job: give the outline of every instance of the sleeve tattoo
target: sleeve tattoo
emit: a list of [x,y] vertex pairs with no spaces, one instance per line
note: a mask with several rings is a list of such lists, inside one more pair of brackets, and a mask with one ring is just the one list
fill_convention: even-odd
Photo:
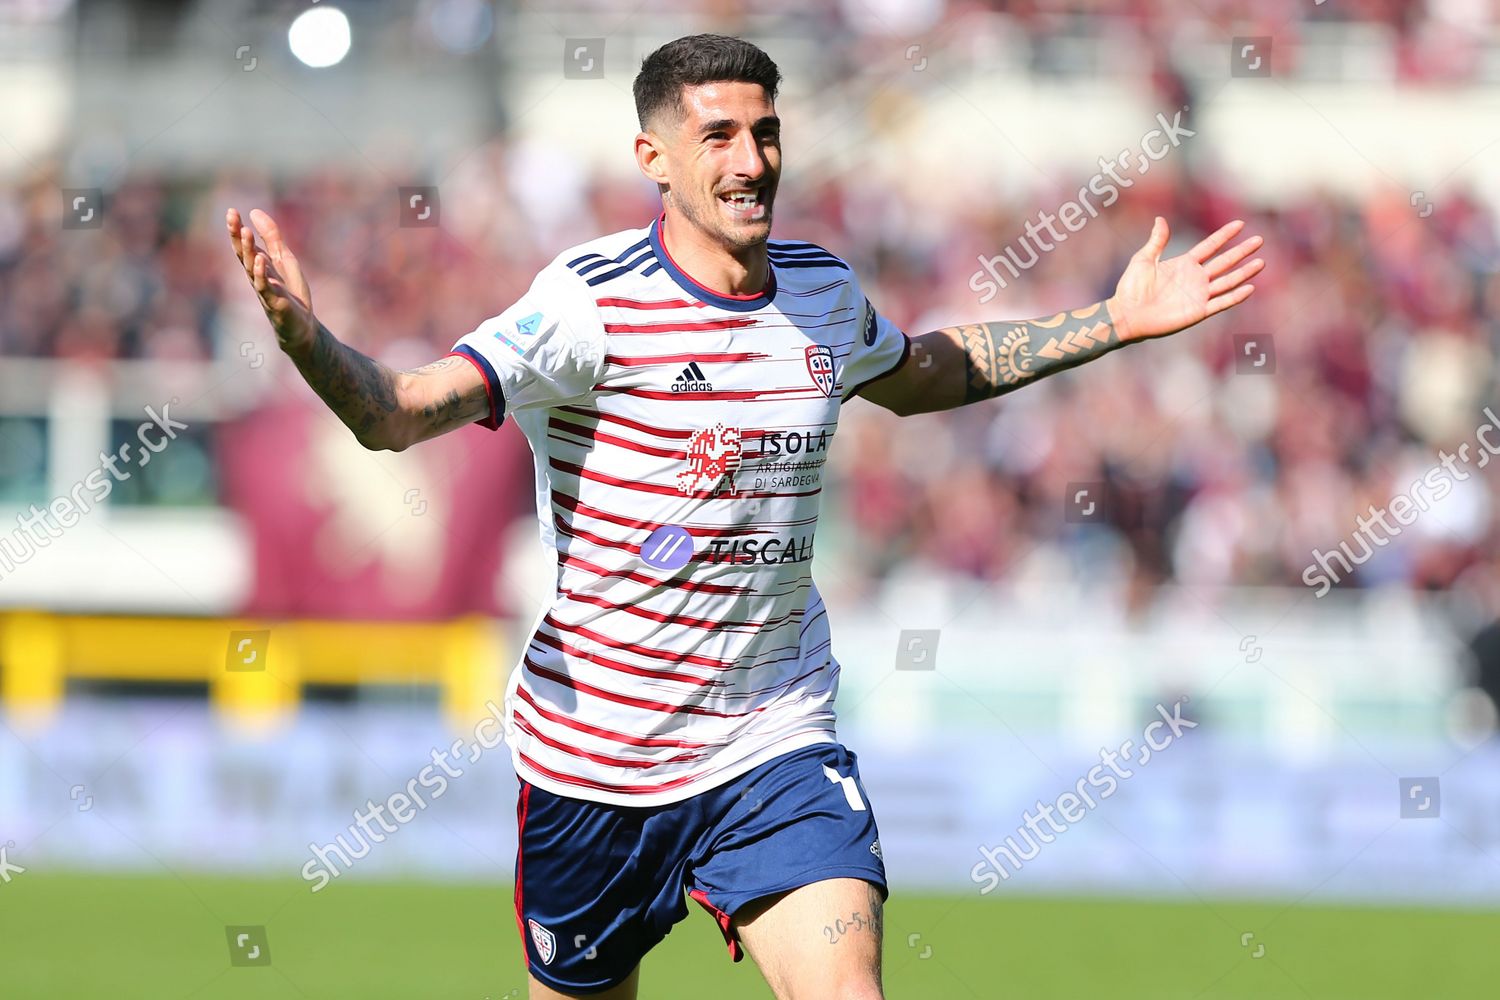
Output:
[[362,443],[383,438],[381,428],[394,420],[409,426],[415,421],[421,439],[484,417],[488,411],[488,397],[483,382],[476,382],[471,391],[460,393],[456,388],[425,392],[430,398],[416,404],[410,393],[397,387],[409,377],[423,378],[441,376],[468,364],[464,359],[448,356],[416,369],[395,372],[341,342],[320,324],[316,337],[305,354],[292,359],[308,383]]
[[1089,361],[1122,346],[1105,304],[1100,302],[1086,308],[1061,313],[1045,318],[958,326],[948,329],[956,332],[965,354],[965,383],[963,403],[967,404],[1005,394],[1031,381]]
[[305,356],[292,358],[307,382],[356,436],[363,440],[397,409],[394,373],[356,350],[342,343],[320,323],[312,344]]

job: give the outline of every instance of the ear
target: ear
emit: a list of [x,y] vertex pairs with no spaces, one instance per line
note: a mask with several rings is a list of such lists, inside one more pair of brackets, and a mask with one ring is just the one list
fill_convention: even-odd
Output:
[[666,148],[660,137],[648,132],[637,133],[634,149],[638,167],[646,178],[659,185],[666,185],[668,181],[666,169]]

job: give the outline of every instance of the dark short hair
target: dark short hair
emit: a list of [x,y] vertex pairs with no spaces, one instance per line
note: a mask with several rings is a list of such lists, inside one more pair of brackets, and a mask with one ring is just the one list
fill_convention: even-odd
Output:
[[683,111],[682,92],[683,87],[723,81],[756,83],[763,87],[770,99],[775,99],[782,78],[779,69],[766,53],[753,44],[742,39],[714,34],[698,34],[680,38],[661,46],[644,59],[633,85],[634,98],[641,128],[663,111],[673,111],[680,117]]

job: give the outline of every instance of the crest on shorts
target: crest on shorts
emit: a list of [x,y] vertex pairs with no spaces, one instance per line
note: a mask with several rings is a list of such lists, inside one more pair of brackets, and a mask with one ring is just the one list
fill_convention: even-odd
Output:
[[527,923],[530,934],[539,956],[544,965],[550,964],[556,954],[556,940],[554,934],[533,919],[528,919]]
[[835,382],[832,349],[826,345],[812,345],[805,348],[807,368],[814,384],[825,397],[831,396]]

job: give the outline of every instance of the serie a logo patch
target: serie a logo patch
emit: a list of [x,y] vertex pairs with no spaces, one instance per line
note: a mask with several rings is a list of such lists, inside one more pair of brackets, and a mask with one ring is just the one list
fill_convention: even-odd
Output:
[[554,934],[533,919],[528,919],[527,923],[530,934],[538,954],[544,965],[549,965],[556,953],[556,940]]

